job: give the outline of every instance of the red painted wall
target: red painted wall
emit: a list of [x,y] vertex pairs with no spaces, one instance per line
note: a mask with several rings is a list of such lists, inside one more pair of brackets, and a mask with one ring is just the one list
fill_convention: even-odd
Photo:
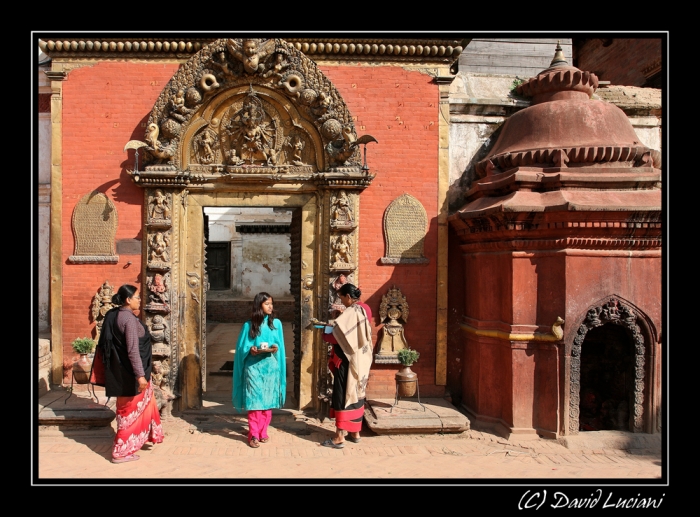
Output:
[[[370,134],[379,141],[367,146],[367,161],[375,180],[361,195],[359,218],[361,222],[359,276],[364,299],[373,309],[376,341],[381,298],[395,283],[407,298],[411,313],[405,331],[407,342],[421,353],[421,359],[413,368],[419,376],[422,391],[428,396],[435,381],[437,205],[438,157],[438,88],[430,76],[392,66],[323,66],[322,70],[336,86],[354,117],[358,135]],[[69,264],[66,259],[75,252],[71,221],[75,205],[86,194],[96,189],[106,194],[115,204],[118,215],[117,243],[121,239],[141,239],[143,189],[135,187],[125,171],[134,165],[122,148],[131,139],[143,139],[145,124],[159,94],[178,68],[177,64],[123,62],[115,63],[103,62],[71,71],[63,84],[63,225],[63,340],[65,381],[70,383],[70,368],[75,355],[70,346],[72,339],[90,334],[94,326],[90,319],[91,300],[99,287],[106,279],[116,288],[127,282],[141,287],[140,256],[119,253],[119,264]],[[429,227],[425,242],[425,254],[431,261],[425,265],[381,266],[380,259],[384,254],[383,215],[390,202],[406,192],[422,203],[428,215]],[[395,385],[393,376],[399,365],[374,365],[368,392],[370,396],[394,396]]]
[[[374,181],[360,196],[360,240],[359,281],[364,300],[372,307],[375,330],[375,345],[381,333],[377,331],[381,298],[395,284],[406,298],[411,312],[404,331],[408,345],[421,353],[419,361],[410,368],[417,373],[422,397],[444,392],[442,387],[435,388],[436,299],[438,148],[438,87],[429,75],[406,71],[399,67],[324,66],[320,68],[338,89],[355,119],[357,135],[370,134],[379,141],[367,145],[367,160],[372,174],[376,174]],[[385,255],[383,224],[384,213],[390,202],[406,192],[420,201],[429,216],[424,252],[431,262],[421,265],[382,265],[379,259]],[[367,392],[369,397],[395,397],[394,375],[399,365],[375,365],[372,370]]]
[[[115,289],[126,282],[141,288],[140,256],[119,254],[119,264],[69,264],[68,257],[73,254],[75,245],[71,222],[75,206],[82,197],[96,189],[104,193],[114,202],[118,216],[116,239],[141,239],[143,189],[135,187],[125,171],[134,165],[127,161],[127,153],[123,152],[124,145],[131,139],[142,139],[147,118],[160,92],[177,68],[177,64],[101,63],[72,70],[63,84],[63,154],[62,197],[63,325],[64,382],[70,382],[70,369],[75,355],[70,344],[74,338],[93,334],[94,324],[91,320],[91,302],[98,288],[107,279]],[[125,266],[128,261],[134,262],[131,266]]]

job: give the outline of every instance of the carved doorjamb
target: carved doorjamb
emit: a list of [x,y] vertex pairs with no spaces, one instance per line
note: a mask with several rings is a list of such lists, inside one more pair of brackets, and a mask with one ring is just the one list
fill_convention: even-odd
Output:
[[589,308],[585,318],[579,327],[571,347],[570,364],[568,425],[567,434],[572,435],[579,434],[580,399],[580,381],[582,345],[589,330],[610,323],[622,326],[626,329],[633,342],[635,350],[634,361],[634,381],[632,419],[632,432],[644,432],[645,388],[645,364],[648,357],[648,351],[643,334],[638,324],[639,315],[637,311],[616,297],[612,296],[605,303]]

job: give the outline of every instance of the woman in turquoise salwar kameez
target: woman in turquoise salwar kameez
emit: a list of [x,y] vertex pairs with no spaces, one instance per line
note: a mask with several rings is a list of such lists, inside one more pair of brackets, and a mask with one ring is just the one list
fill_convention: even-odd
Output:
[[238,413],[247,412],[249,427],[248,442],[251,447],[259,447],[261,443],[269,442],[268,427],[271,420],[273,408],[282,408],[285,402],[286,386],[286,373],[284,339],[281,321],[275,318],[272,296],[262,291],[255,296],[251,319],[245,322],[239,335],[234,357],[232,403]]

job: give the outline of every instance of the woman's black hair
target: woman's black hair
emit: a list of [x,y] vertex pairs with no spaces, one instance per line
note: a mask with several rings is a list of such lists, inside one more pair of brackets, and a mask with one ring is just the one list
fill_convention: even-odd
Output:
[[349,295],[352,299],[356,300],[360,299],[362,294],[360,289],[354,285],[350,283],[345,283],[339,288],[338,293],[342,295]]
[[[260,328],[266,315],[261,308],[262,304],[273,297],[271,295],[265,292],[260,292],[254,297],[251,319],[251,327],[249,333],[250,339],[255,339],[255,337],[259,336],[261,332]],[[273,310],[268,319],[268,327],[273,330],[277,327],[274,327],[273,322],[276,317],[276,312]]]
[[126,304],[128,298],[132,298],[138,289],[134,286],[129,284],[124,284],[118,289],[117,293],[112,296],[112,303],[119,306]]

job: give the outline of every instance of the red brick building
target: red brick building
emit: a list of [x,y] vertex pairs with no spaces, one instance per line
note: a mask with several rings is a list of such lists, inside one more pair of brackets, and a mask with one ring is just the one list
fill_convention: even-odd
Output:
[[[51,383],[70,383],[73,338],[96,332],[94,305],[100,286],[133,283],[147,293],[157,273],[168,279],[168,308],[144,301],[142,318],[150,326],[166,321],[161,357],[171,368],[165,384],[180,396],[176,402],[182,409],[200,404],[206,352],[206,248],[201,207],[279,207],[293,210],[291,275],[295,307],[294,332],[295,393],[299,409],[325,410],[321,395],[326,384],[325,348],[309,319],[327,320],[334,301],[334,287],[342,276],[360,286],[374,314],[375,335],[382,336],[380,306],[389,289],[397,285],[410,306],[410,319],[403,325],[407,343],[422,354],[415,366],[422,397],[457,395],[474,414],[501,422],[507,430],[543,431],[548,437],[567,432],[566,422],[556,414],[569,409],[569,399],[563,395],[541,409],[545,425],[531,414],[533,397],[550,389],[548,377],[530,369],[506,381],[496,376],[475,388],[476,379],[498,369],[497,362],[477,372],[469,331],[495,331],[488,339],[543,333],[561,314],[543,300],[532,306],[528,297],[543,265],[483,260],[475,270],[467,268],[453,203],[448,198],[451,152],[459,144],[450,133],[449,97],[457,60],[467,41],[460,38],[390,40],[290,38],[286,40],[258,39],[257,62],[240,53],[246,38],[194,38],[178,40],[110,38],[99,40],[42,36],[38,45],[50,59],[50,91],[39,95],[39,111],[51,110],[50,262]],[[659,296],[658,265],[635,274],[635,282],[651,281],[636,304],[657,303],[648,335],[658,347],[661,334]],[[368,389],[368,397],[394,398],[396,361],[374,363]],[[248,107],[256,113],[256,127],[268,130],[269,146],[254,151],[239,145]],[[547,340],[546,362],[564,378],[562,367],[576,330],[566,327],[565,339]],[[598,284],[595,275],[577,280],[591,285],[576,303],[603,307],[617,287]],[[591,273],[607,267],[590,261],[583,265],[554,264],[564,277],[541,276],[540,294],[565,281],[567,267]],[[352,223],[340,224],[334,218],[334,207],[341,190],[350,195]],[[154,220],[151,210],[158,189],[166,194],[171,217]],[[202,156],[204,134],[212,128],[219,139],[211,161]],[[342,235],[351,239],[350,254],[337,261],[334,252]],[[521,284],[506,285],[505,270],[516,269],[522,264]],[[387,220],[387,209],[396,202],[404,207],[398,223]],[[157,254],[154,240],[160,232],[168,237],[167,255]],[[508,116],[529,104],[509,98],[510,108],[497,107]],[[392,256],[389,246],[409,239],[413,243]],[[503,395],[504,386],[524,386],[527,393]],[[490,391],[489,402],[476,402],[476,392]],[[654,387],[658,389],[660,364],[653,364]],[[412,224],[425,213],[425,231]],[[548,48],[542,71],[549,64],[554,48]],[[288,144],[296,140],[301,150],[295,156]],[[355,144],[365,134],[370,143]]]

